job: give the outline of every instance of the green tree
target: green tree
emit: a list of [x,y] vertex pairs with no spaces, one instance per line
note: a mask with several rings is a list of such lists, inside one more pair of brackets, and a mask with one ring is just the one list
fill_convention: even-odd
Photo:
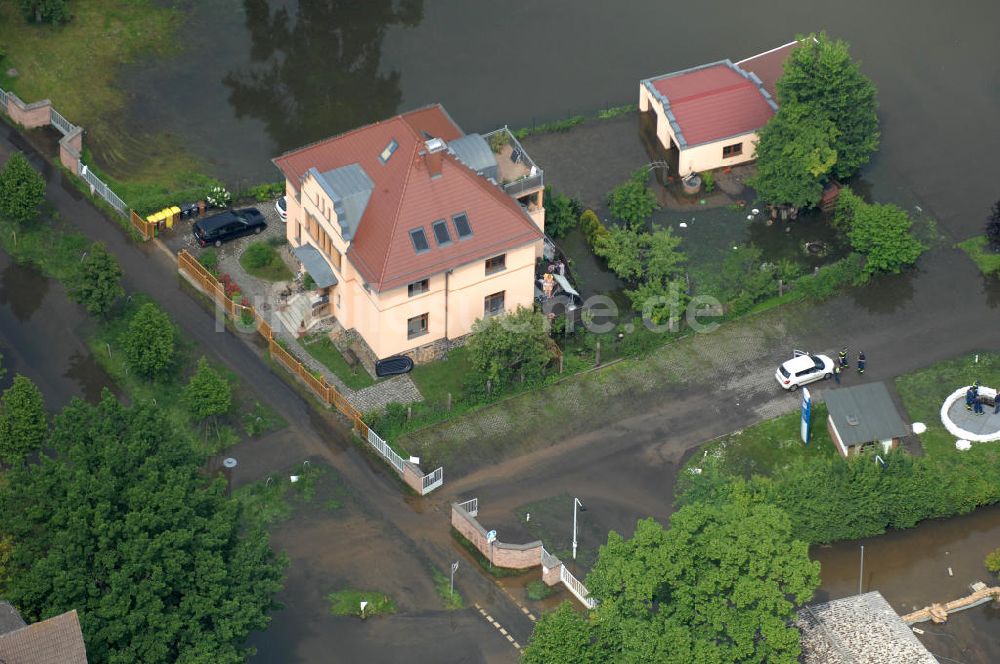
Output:
[[0,215],[17,224],[24,224],[35,220],[38,215],[38,208],[44,199],[45,189],[45,180],[30,164],[22,152],[12,152],[0,173]]
[[38,23],[65,23],[71,20],[72,16],[69,9],[67,0],[20,0],[22,12],[27,21]]
[[141,375],[152,378],[162,374],[171,364],[174,358],[175,346],[174,329],[169,317],[154,304],[147,302],[140,307],[132,317],[120,340],[129,366]]
[[610,193],[608,199],[609,209],[612,216],[621,221],[631,228],[636,228],[646,223],[658,206],[653,192],[646,187],[648,172],[643,168],[635,171],[627,181],[616,187]]
[[878,148],[880,136],[875,85],[861,71],[859,65],[851,60],[848,44],[840,40],[831,40],[823,33],[810,35],[800,41],[800,45],[790,53],[784,64],[784,72],[777,82],[777,93],[780,107],[800,107],[807,115],[828,120],[837,129],[830,146],[838,157],[832,167],[834,175],[839,178],[849,177],[858,171]]
[[2,382],[6,376],[7,370],[3,365],[3,355],[4,354],[0,353],[0,382]]
[[40,449],[48,434],[48,420],[42,395],[39,389],[28,377],[18,374],[11,385],[0,398],[0,460],[10,464],[23,459],[27,454]]
[[610,229],[607,235],[598,236],[595,242],[595,253],[606,260],[609,267],[618,276],[627,281],[637,281],[641,279],[666,281],[677,276],[686,257],[678,248],[682,240],[679,236],[675,236],[670,228],[655,227],[652,233],[617,227]]
[[484,385],[488,379],[494,390],[503,388],[519,377],[527,381],[539,380],[543,377],[545,367],[552,358],[551,343],[544,316],[539,312],[522,307],[513,312],[478,320],[474,323],[468,346],[470,360],[480,383]]
[[542,616],[535,625],[534,634],[522,657],[522,664],[587,664],[595,661],[592,643],[592,630],[585,617],[578,613],[569,602],[564,601],[557,609]]
[[690,299],[687,293],[685,282],[678,280],[671,280],[651,279],[640,284],[634,288],[624,290],[634,310],[656,325],[665,325],[673,318],[676,323]]
[[1000,574],[1000,548],[997,548],[985,557],[984,564],[988,570],[995,573]]
[[226,497],[224,480],[205,478],[201,468],[203,459],[194,452],[186,436],[180,436],[151,403],[125,408],[106,392],[97,407],[75,400],[55,418],[50,442],[55,456],[44,455],[37,466],[15,465],[0,493],[0,536],[10,536],[15,543],[7,592],[29,622],[77,608],[90,662],[205,662],[237,664],[248,654],[242,643],[250,632],[266,627],[274,593],[281,587],[283,561],[276,559],[262,530],[245,528],[238,502]]
[[612,532],[585,584],[600,601],[593,614],[599,650],[614,655],[615,662],[719,663],[764,661],[793,664],[800,654],[799,633],[792,624],[796,607],[810,600],[819,580],[819,564],[809,560],[807,543],[793,539],[789,518],[778,508],[751,500],[745,493],[723,503],[696,502],[681,508],[671,518],[669,531],[651,519],[640,520],[630,541]]
[[225,376],[210,365],[206,358],[202,357],[198,361],[196,369],[184,391],[183,396],[185,406],[195,419],[199,421],[212,417],[224,414],[229,411],[231,404],[231,387]]
[[555,238],[561,237],[578,224],[581,211],[581,206],[579,202],[559,192],[554,191],[549,185],[544,188],[543,203],[545,210],[545,231],[550,237]]
[[837,202],[835,222],[839,229],[845,230],[853,248],[866,257],[864,272],[865,277],[881,272],[899,273],[903,267],[915,263],[925,248],[911,233],[912,222],[905,211],[893,204],[868,204],[847,188],[841,191]]
[[125,295],[121,283],[122,271],[116,259],[99,243],[95,242],[90,247],[70,285],[69,294],[77,302],[84,306],[90,314],[106,315],[118,299]]
[[821,199],[825,181],[837,162],[838,156],[835,148],[837,129],[831,121],[823,117],[810,114],[807,110],[793,105],[783,105],[760,132],[756,150],[756,174],[747,181],[764,203],[771,205],[790,205],[797,209],[815,206]]

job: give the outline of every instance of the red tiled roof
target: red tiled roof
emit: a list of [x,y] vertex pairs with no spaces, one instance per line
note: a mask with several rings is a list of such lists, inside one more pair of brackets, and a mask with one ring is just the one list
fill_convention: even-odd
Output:
[[669,108],[681,130],[685,148],[753,131],[765,125],[774,112],[756,83],[744,76],[728,61],[724,61],[652,79],[648,81],[669,103]]
[[[288,153],[273,161],[297,188],[310,167],[322,172],[356,163],[362,167],[375,186],[348,251],[348,257],[369,284],[376,290],[390,289],[542,238],[542,233],[516,202],[498,187],[460,163],[448,152],[441,153],[441,176],[432,179],[424,155],[426,134],[449,142],[464,134],[439,104],[397,116]],[[437,246],[431,226],[438,219],[447,219],[452,243],[444,247]],[[457,238],[451,217],[461,212],[467,213],[473,234],[463,241]],[[429,251],[417,255],[410,240],[410,231],[422,226],[430,247]],[[379,161],[379,154],[393,138],[400,145],[385,165]]]
[[777,102],[776,81],[783,74],[785,62],[792,50],[800,46],[797,40],[746,59],[736,63],[737,66],[746,71],[754,73],[762,82],[763,86]]

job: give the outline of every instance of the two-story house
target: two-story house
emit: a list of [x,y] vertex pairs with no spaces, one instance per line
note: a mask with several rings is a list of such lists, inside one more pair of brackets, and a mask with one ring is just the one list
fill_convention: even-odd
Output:
[[273,161],[286,177],[287,238],[296,256],[318,286],[311,318],[333,315],[344,330],[355,330],[377,359],[406,353],[421,362],[470,332],[476,319],[533,304],[536,259],[542,256],[544,223],[542,174],[506,128],[486,135],[465,134],[440,105],[432,105],[283,154]]

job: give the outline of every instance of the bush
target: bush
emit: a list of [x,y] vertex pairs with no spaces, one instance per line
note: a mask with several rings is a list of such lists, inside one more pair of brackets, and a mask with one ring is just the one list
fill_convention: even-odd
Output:
[[99,243],[94,242],[90,247],[86,255],[73,276],[67,292],[73,300],[84,306],[90,314],[107,315],[119,298],[124,296],[124,291],[120,283],[122,272],[117,260]]
[[911,233],[912,222],[905,211],[893,204],[868,204],[848,188],[844,188],[839,194],[834,222],[837,227],[846,233],[854,250],[866,256],[863,274],[865,278],[881,272],[899,273],[903,267],[914,263],[925,248]]
[[528,599],[534,601],[539,601],[545,599],[553,594],[553,589],[542,581],[537,579],[527,582],[525,589]]
[[147,302],[141,306],[129,322],[128,327],[121,337],[121,342],[129,366],[140,375],[150,378],[163,374],[173,362],[175,350],[174,327],[169,317],[154,304]]
[[712,171],[706,171],[699,173],[704,186],[706,193],[710,193],[714,190],[715,186],[714,175]]
[[607,199],[611,215],[633,228],[646,223],[658,206],[654,194],[645,186],[649,174],[645,168],[640,168],[635,171],[628,180],[611,191]]
[[20,4],[23,15],[28,22],[43,23],[51,23],[56,24],[69,22],[72,16],[69,10],[67,0],[20,0]]
[[986,556],[984,563],[989,571],[1000,574],[1000,548],[998,548]]
[[833,295],[844,285],[855,283],[862,277],[864,258],[859,254],[853,253],[829,265],[824,266],[815,274],[808,274],[798,278],[795,282],[795,288],[801,291],[806,296],[816,300],[824,299]]
[[245,267],[252,269],[259,269],[271,264],[274,260],[278,258],[275,249],[266,242],[254,242],[247,247],[242,257],[242,262]]
[[505,146],[509,143],[510,138],[506,131],[499,131],[490,136],[489,141],[489,145],[493,153],[500,153],[504,146]]
[[539,312],[519,306],[516,311],[478,320],[474,323],[467,347],[473,370],[480,383],[485,384],[489,381],[494,391],[498,391],[514,382],[517,378],[529,382],[540,380],[552,356],[550,339],[546,328],[544,316]]
[[38,216],[38,209],[44,199],[45,189],[45,179],[30,164],[22,152],[13,152],[0,172],[0,214],[10,221],[20,225],[34,221]]
[[552,238],[562,237],[572,228],[578,224],[581,207],[579,202],[563,194],[553,191],[550,185],[544,188],[545,232]]
[[238,193],[237,198],[243,199],[250,198],[254,199],[258,203],[275,199],[281,196],[285,193],[285,181],[266,183],[255,186]]
[[219,256],[217,250],[213,248],[207,248],[202,251],[198,257],[198,260],[200,264],[213,274],[217,274],[217,272],[219,261]]
[[585,239],[592,249],[593,249],[598,242],[599,238],[606,237],[611,234],[592,210],[586,209],[582,214],[579,221],[580,227]]

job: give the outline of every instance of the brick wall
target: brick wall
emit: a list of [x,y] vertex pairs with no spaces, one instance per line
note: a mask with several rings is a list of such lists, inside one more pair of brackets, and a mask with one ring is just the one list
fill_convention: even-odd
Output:
[[72,132],[65,136],[59,141],[60,153],[60,161],[63,166],[75,174],[77,173],[82,147],[83,128],[78,126]]
[[27,128],[35,128],[50,125],[51,113],[51,103],[48,99],[26,104],[13,93],[9,93],[9,99],[7,113],[15,122]]
[[451,520],[452,526],[474,545],[482,554],[496,566],[517,569],[525,569],[541,565],[542,541],[536,541],[523,544],[513,544],[496,541],[491,544],[487,542],[486,531],[480,523],[466,511],[453,502]]

